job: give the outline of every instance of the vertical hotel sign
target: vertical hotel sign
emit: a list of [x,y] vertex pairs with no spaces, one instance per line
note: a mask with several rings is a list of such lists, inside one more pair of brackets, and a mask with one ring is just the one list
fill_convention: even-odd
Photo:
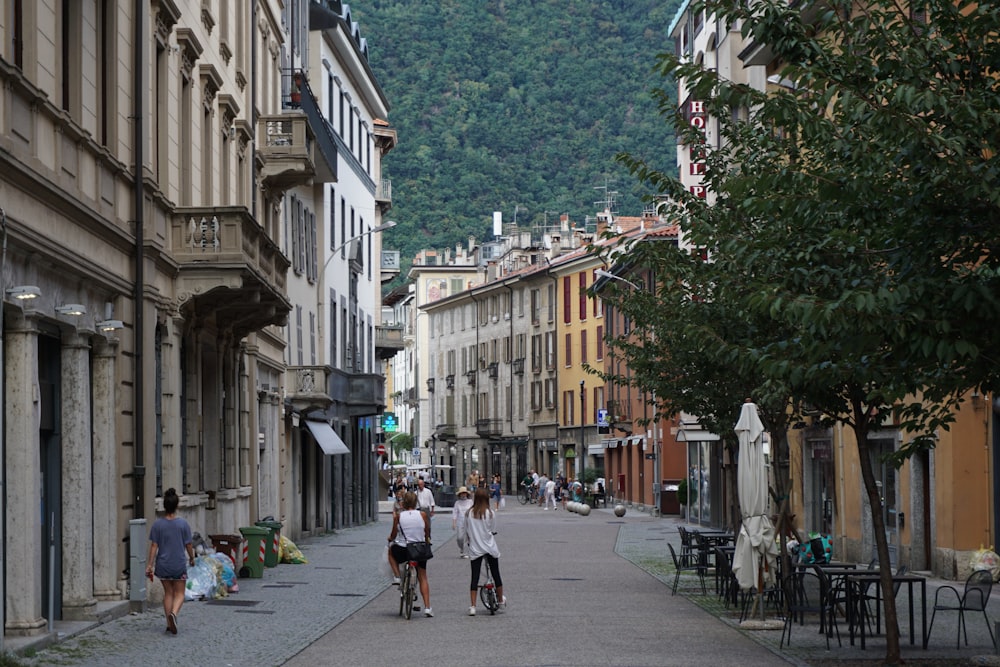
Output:
[[[707,119],[705,113],[704,102],[700,100],[689,99],[686,105],[685,116],[690,124],[698,133],[699,139],[697,143],[688,146],[689,154],[689,175],[698,179],[705,174],[705,149],[707,126]],[[701,183],[689,183],[688,187],[690,192],[698,197],[705,198],[707,194],[707,188]]]

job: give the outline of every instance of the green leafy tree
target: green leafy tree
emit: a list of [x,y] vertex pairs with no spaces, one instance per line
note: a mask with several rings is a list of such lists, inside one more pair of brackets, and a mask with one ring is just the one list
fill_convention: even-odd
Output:
[[[632,172],[671,197],[691,243],[710,252],[702,285],[712,285],[711,300],[757,329],[768,322],[774,331],[741,339],[731,330],[705,349],[706,363],[736,364],[736,356],[749,360],[763,381],[854,430],[864,487],[872,512],[887,622],[886,664],[901,664],[899,633],[880,498],[875,481],[869,434],[891,414],[906,439],[890,461],[897,465],[916,452],[933,446],[936,431],[948,428],[961,395],[970,388],[996,388],[998,366],[990,351],[997,349],[1000,227],[996,150],[1000,136],[1000,86],[994,64],[1000,60],[1000,14],[992,5],[936,0],[919,3],[919,13],[890,0],[808,2],[712,0],[703,5],[726,25],[741,26],[748,40],[770,47],[786,86],[766,93],[722,80],[717,73],[664,53],[658,61],[662,75],[680,78],[720,123],[720,145],[706,147],[706,184],[714,199],[710,202],[690,196],[675,179],[631,159]],[[661,107],[688,144],[700,141],[678,114],[669,89],[660,92]]]

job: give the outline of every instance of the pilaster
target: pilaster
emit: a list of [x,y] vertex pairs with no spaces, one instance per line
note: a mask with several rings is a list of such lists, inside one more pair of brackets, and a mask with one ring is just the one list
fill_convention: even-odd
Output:
[[118,586],[118,546],[125,533],[125,528],[118,525],[118,481],[116,475],[116,433],[118,397],[116,391],[116,357],[118,349],[117,342],[97,335],[93,340],[93,362],[92,383],[93,405],[93,486],[94,566],[94,594],[98,600],[119,600],[122,596]]

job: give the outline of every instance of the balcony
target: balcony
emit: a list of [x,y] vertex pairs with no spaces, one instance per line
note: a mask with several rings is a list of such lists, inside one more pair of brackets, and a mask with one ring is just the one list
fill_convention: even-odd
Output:
[[339,369],[332,369],[329,376],[329,395],[344,406],[343,414],[350,416],[366,416],[380,413],[385,408],[385,378],[380,374],[348,373]]
[[314,156],[317,182],[336,182],[338,178],[338,141],[333,129],[327,121],[312,90],[306,73],[301,70],[284,70],[282,74],[282,90],[289,93],[282,98],[283,107],[295,113],[304,113],[308,121],[309,129],[315,141]]
[[495,381],[498,379],[498,366],[499,366],[497,362],[492,362],[488,365],[487,370],[489,378]]
[[502,434],[502,421],[498,419],[480,419],[476,421],[475,426],[477,435],[484,438],[499,438]]
[[477,370],[473,370],[466,372],[467,383],[471,386],[476,386],[476,382]]
[[512,368],[513,374],[518,375],[524,375],[524,368],[525,360],[522,356],[522,358],[517,358],[512,361]]
[[290,380],[287,397],[295,409],[301,412],[306,412],[309,408],[318,407],[325,410],[334,400],[326,392],[329,382],[330,367],[324,366],[295,366],[288,368],[288,376]]
[[455,383],[455,374],[450,374],[445,377],[446,383],[446,388],[453,391]]
[[378,185],[376,190],[375,197],[376,203],[383,206],[391,207],[392,199],[392,186],[391,179],[383,178]]
[[383,250],[381,253],[380,278],[382,283],[388,282],[400,274],[400,251],[396,250]]
[[443,424],[438,424],[435,429],[434,434],[438,440],[453,443],[457,441],[457,425],[453,423],[445,423]]
[[178,208],[170,220],[170,254],[178,264],[177,293],[181,303],[190,302],[198,315],[212,315],[213,320],[235,334],[237,339],[268,326],[286,324],[291,305],[285,296],[288,262],[277,245],[244,207],[202,207]]
[[270,189],[283,191],[296,186],[311,183],[316,176],[315,147],[314,136],[306,116],[300,112],[289,112],[281,114],[260,116],[258,134],[261,140],[257,155],[260,168],[261,185]]
[[379,359],[384,360],[394,357],[396,353],[403,350],[404,346],[402,325],[380,325],[375,327],[375,348],[376,354]]

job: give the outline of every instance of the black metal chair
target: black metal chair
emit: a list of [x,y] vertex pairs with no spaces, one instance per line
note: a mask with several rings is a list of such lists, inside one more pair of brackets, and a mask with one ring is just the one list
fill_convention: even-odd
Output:
[[693,533],[689,531],[683,526],[678,526],[678,530],[681,540],[681,552],[683,556],[689,554],[694,550],[693,537]]
[[[996,642],[986,610],[993,584],[993,580],[991,572],[984,570],[973,571],[965,583],[964,591],[961,595],[955,587],[947,585],[941,586],[935,593],[933,612],[927,636],[930,637],[937,611],[957,611],[959,615],[958,629],[956,647],[960,649],[963,634],[968,647],[968,640],[965,622],[965,611],[982,612],[994,647]],[[949,591],[954,594],[955,602],[951,603],[940,601],[940,596],[943,591]]]
[[786,639],[790,645],[792,623],[796,620],[803,626],[806,614],[815,614],[819,616],[820,630],[826,637],[827,649],[830,649],[830,637],[835,631],[839,647],[842,645],[834,605],[835,595],[831,588],[829,578],[820,570],[814,569],[810,571],[794,571],[782,580],[786,608],[785,621],[779,646],[784,646]]
[[705,580],[705,569],[702,565],[697,551],[686,554],[677,554],[672,544],[668,542],[667,544],[675,569],[675,576],[672,588],[672,595],[676,594],[681,574],[687,572],[694,572],[699,578],[703,595],[707,595],[707,590]]

